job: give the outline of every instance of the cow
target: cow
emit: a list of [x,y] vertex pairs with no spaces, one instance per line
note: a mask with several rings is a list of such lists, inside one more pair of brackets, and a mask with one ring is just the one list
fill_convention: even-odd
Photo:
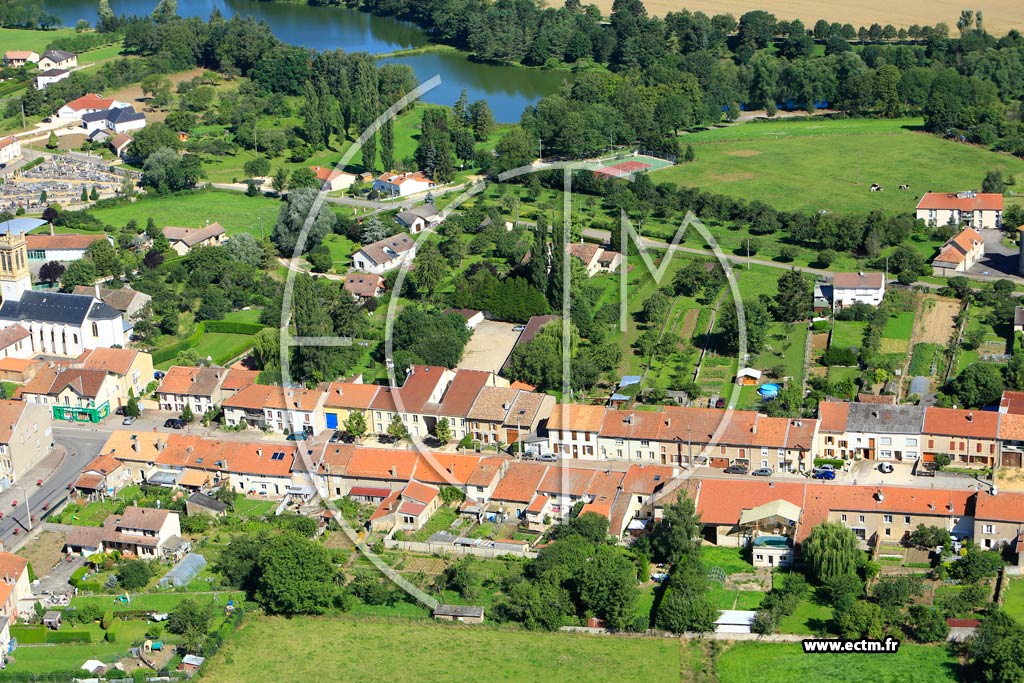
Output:
[[909,190],[909,185],[907,184],[903,184],[899,186],[900,191],[901,190]]

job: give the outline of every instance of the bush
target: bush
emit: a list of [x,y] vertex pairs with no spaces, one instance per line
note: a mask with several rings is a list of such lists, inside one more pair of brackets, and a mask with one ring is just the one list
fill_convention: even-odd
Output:
[[80,583],[88,571],[87,567],[83,566],[73,572],[69,580],[69,584],[75,587],[79,587]]
[[113,612],[110,608],[104,612],[101,622],[101,627],[104,631],[109,630],[113,623]]
[[822,355],[820,359],[820,363],[825,366],[854,366],[858,364],[858,352],[852,349],[833,346],[829,346]]
[[124,563],[118,568],[117,575],[118,583],[124,588],[128,590],[136,590],[145,587],[152,577],[152,572],[147,562],[140,560],[131,560]]
[[117,642],[117,628],[111,628],[106,631],[104,638],[105,642],[113,643]]
[[70,630],[50,631],[48,630],[46,636],[46,643],[87,643],[91,642],[91,636],[90,632],[83,630]]
[[836,469],[840,469],[845,465],[845,461],[841,459],[815,458],[814,461],[814,467],[820,467],[824,465],[832,465]]

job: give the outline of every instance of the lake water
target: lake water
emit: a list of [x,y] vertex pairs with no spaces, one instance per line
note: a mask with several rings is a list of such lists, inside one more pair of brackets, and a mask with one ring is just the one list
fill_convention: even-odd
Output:
[[[322,50],[342,49],[348,52],[365,52],[381,54],[428,45],[427,36],[417,27],[409,23],[343,8],[310,6],[298,3],[256,2],[252,0],[180,0],[177,7],[180,15],[207,18],[217,8],[226,18],[234,15],[249,16],[267,23],[278,38],[287,43]],[[470,62],[461,55],[450,53],[425,53],[381,60],[411,65],[421,82],[439,74],[442,83],[422,97],[427,102],[452,105],[462,89],[466,88],[470,100],[487,99],[499,122],[517,122],[524,108],[545,95],[557,91],[565,78],[564,72],[546,72]],[[73,27],[80,18],[95,24],[97,18],[97,2],[93,0],[44,0],[44,9],[62,19],[64,26]],[[156,0],[110,0],[111,7],[117,15],[148,15],[156,5]]]

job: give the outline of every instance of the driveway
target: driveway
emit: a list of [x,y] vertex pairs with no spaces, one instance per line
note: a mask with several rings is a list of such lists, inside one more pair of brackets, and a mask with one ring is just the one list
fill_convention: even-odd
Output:
[[463,369],[487,371],[496,373],[500,371],[502,366],[514,347],[521,333],[513,328],[521,326],[511,323],[486,320],[477,325],[470,340],[465,349],[458,367]]
[[970,271],[972,275],[984,277],[988,273],[987,279],[998,279],[1004,277],[1012,279],[1020,279],[1019,267],[1019,248],[1005,245],[1003,241],[1006,234],[1004,231],[996,229],[983,229],[979,231],[985,243],[985,254],[982,258]]

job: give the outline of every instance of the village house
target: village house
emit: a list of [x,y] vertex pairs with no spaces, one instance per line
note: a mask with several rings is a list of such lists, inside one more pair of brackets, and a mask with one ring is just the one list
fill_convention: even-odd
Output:
[[78,67],[78,59],[76,54],[61,50],[46,50],[38,62],[38,68],[44,71],[50,69],[73,69]]
[[385,290],[385,283],[383,278],[378,274],[352,272],[347,275],[343,284],[344,289],[348,292],[358,301],[375,298],[381,295]]
[[590,243],[579,242],[568,244],[567,249],[569,254],[578,259],[584,264],[588,277],[592,277],[601,272],[613,272],[618,269],[622,259],[619,252],[605,249],[601,246]]
[[289,388],[253,384],[244,388],[222,402],[226,426],[245,424],[251,427],[279,433],[318,434],[325,428],[323,407],[327,392],[321,389]]
[[119,133],[112,136],[108,142],[111,149],[117,158],[124,159],[128,148],[135,139],[125,133]]
[[92,295],[123,314],[124,319],[130,321],[151,301],[151,296],[127,286],[117,289],[110,289],[96,285],[92,286],[80,285],[73,288],[72,293],[82,295]]
[[17,482],[49,453],[53,444],[52,423],[48,410],[43,406],[25,401],[9,400],[0,400],[0,491]]
[[109,515],[101,527],[75,527],[67,536],[66,548],[68,553],[87,556],[96,552],[107,552],[115,550],[143,559],[154,559],[162,557],[174,550],[181,539],[180,519],[177,513],[163,509],[145,508],[130,506],[123,513]]
[[22,154],[21,144],[17,137],[11,136],[0,138],[0,166],[6,165],[20,158]]
[[567,459],[596,459],[598,437],[601,431],[605,415],[605,408],[601,406],[574,404],[556,404],[547,420],[546,431],[548,438],[548,450]]
[[40,59],[39,54],[33,51],[27,50],[9,50],[4,53],[4,65],[13,68],[21,68],[30,63],[38,63]]
[[351,382],[334,382],[329,385],[324,405],[325,428],[333,430],[343,429],[346,421],[353,412],[362,412],[368,431],[373,423],[370,413],[370,407],[374,398],[381,387],[377,385]]
[[0,329],[0,358],[25,359],[31,358],[34,354],[29,336],[30,332],[20,325],[16,324]]
[[[1020,412],[1004,412],[1001,407],[999,419],[999,466],[1005,468],[1021,468],[1024,464],[1024,421],[1024,415]],[[1004,392],[1003,399],[1004,403],[1008,402],[1008,394],[1016,395],[1016,399],[1009,399],[1014,405],[1014,411],[1019,409],[1024,398],[1024,392]]]
[[[68,262],[79,260],[83,258],[88,248],[93,244],[105,239],[113,246],[113,238],[104,234],[53,234],[52,225],[50,234],[29,234],[25,236],[27,252],[27,256],[30,262],[47,262],[51,261]],[[89,290],[86,294],[93,293]]]
[[407,530],[417,530],[421,528],[440,505],[441,499],[438,488],[418,481],[411,481],[400,490],[396,490],[381,502],[370,518],[369,523],[371,529],[376,531]]
[[854,304],[860,303],[875,306],[880,305],[884,297],[886,284],[884,274],[877,272],[861,272],[852,273],[834,273],[832,287],[834,309],[838,310]]
[[1024,333],[1024,307],[1020,306],[1015,306],[1014,312],[1013,329],[1014,334]]
[[20,397],[25,401],[51,407],[54,420],[99,423],[112,412],[111,406],[122,405],[127,402],[127,397],[119,393],[120,383],[116,376],[103,370],[66,367],[62,365],[52,365],[39,370],[35,376],[21,387]]
[[827,509],[827,521],[839,522],[851,529],[860,541],[871,544],[877,541],[898,542],[920,525],[941,527],[959,537],[971,535],[973,528],[973,519],[969,513],[974,491],[954,491],[898,487],[842,486],[810,485],[815,505]]
[[373,181],[372,190],[376,191],[385,197],[403,197],[408,196],[429,190],[435,186],[435,182],[419,171],[402,173],[386,172]]
[[122,313],[93,297],[55,292],[23,291],[18,299],[5,299],[0,307],[0,328],[18,324],[30,331],[33,353],[71,357],[76,357],[88,349],[126,346],[124,319]]
[[28,569],[28,559],[9,552],[0,552],[0,616],[4,617],[12,624],[16,623],[22,614],[19,605],[28,605],[32,604],[33,594]]
[[485,444],[505,444],[509,446],[537,433],[542,420],[548,418],[555,403],[554,397],[509,387],[489,386],[481,390],[467,413],[467,431],[475,441]]
[[40,71],[35,77],[34,86],[36,90],[45,90],[48,86],[66,79],[71,76],[71,70],[56,68],[52,68],[44,71]]
[[356,176],[338,169],[313,165],[309,167],[326,191],[337,191],[344,190],[353,185],[356,180]]
[[132,106],[128,103],[118,101],[112,98],[103,98],[93,93],[90,93],[64,104],[58,111],[58,116],[62,118],[80,118],[86,114],[95,112],[104,111],[113,108],[123,108]]
[[226,230],[218,223],[214,222],[197,229],[174,227],[164,227],[162,233],[168,240],[172,249],[180,256],[186,255],[194,248],[201,246],[219,246],[226,240]]
[[940,248],[938,256],[932,261],[933,276],[950,276],[969,271],[985,255],[985,246],[983,238],[975,229],[967,227],[952,237]]
[[952,193],[927,192],[921,198],[916,208],[916,218],[925,221],[932,227],[948,225],[958,227],[962,225],[979,230],[987,228],[998,229],[1002,226],[1003,195],[999,193],[979,193],[972,190]]
[[953,466],[959,467],[963,466],[983,468],[994,467],[998,454],[998,442],[1000,413],[996,412],[943,408],[930,406],[926,409],[922,436],[924,461],[933,461],[937,454],[944,453],[949,455]]
[[411,263],[415,257],[417,248],[416,244],[410,236],[404,232],[361,247],[353,256],[353,267],[358,270],[379,275],[399,267],[406,263]]
[[409,208],[397,213],[395,219],[400,225],[411,233],[416,234],[421,232],[425,229],[431,229],[443,223],[445,217],[431,204],[425,204],[421,206]]
[[1024,494],[1011,492],[1002,492],[996,493],[978,492],[975,500],[973,538],[976,544],[986,549],[997,549],[1010,544],[1018,545],[1024,538]]
[[93,500],[113,495],[130,482],[127,477],[125,468],[122,462],[109,453],[101,453],[83,468],[82,472],[73,484],[73,488],[88,499]]
[[81,116],[82,127],[89,131],[105,130],[117,134],[122,134],[145,127],[147,123],[144,113],[137,112],[130,107],[116,107],[102,111],[87,113]]
[[505,473],[495,488],[486,508],[488,513],[497,515],[499,519],[513,518],[521,519],[530,505],[537,495],[537,491],[550,468],[544,464],[519,461],[514,461],[509,463]]
[[194,415],[200,417],[216,407],[222,399],[221,388],[228,371],[221,367],[172,366],[168,369],[155,393],[160,410],[176,412],[181,413],[187,405]]
[[425,437],[431,433],[436,422],[435,416],[431,414],[429,422],[424,407],[428,404],[438,404],[454,374],[445,368],[436,366],[413,365],[409,370],[401,387],[380,387],[370,405],[373,421],[367,425],[370,431],[381,435],[385,435],[395,415],[399,416],[410,436],[415,439]]
[[126,405],[130,396],[141,397],[154,373],[151,354],[132,349],[98,348],[84,352],[71,366],[92,370],[101,370],[112,376],[115,380],[118,405]]
[[925,419],[925,407],[912,405],[889,405],[870,403],[820,402],[819,407],[820,426],[818,433],[817,453],[824,458],[914,461],[922,457],[922,431]]
[[440,418],[447,418],[453,440],[458,441],[472,432],[467,419],[475,403],[483,390],[487,387],[508,387],[508,380],[486,371],[460,369],[454,372],[439,399],[425,404],[423,410],[431,432]]
[[788,549],[789,553],[782,552],[766,553],[762,548],[760,564],[767,566],[771,560],[781,565],[778,559],[790,560],[793,547],[803,519],[803,508],[807,484],[787,481],[767,482],[744,480],[728,480],[704,479],[695,482],[695,490],[691,492],[701,519],[703,539],[713,544],[726,547],[744,547],[754,539],[762,535],[785,539],[777,545],[781,550]]

